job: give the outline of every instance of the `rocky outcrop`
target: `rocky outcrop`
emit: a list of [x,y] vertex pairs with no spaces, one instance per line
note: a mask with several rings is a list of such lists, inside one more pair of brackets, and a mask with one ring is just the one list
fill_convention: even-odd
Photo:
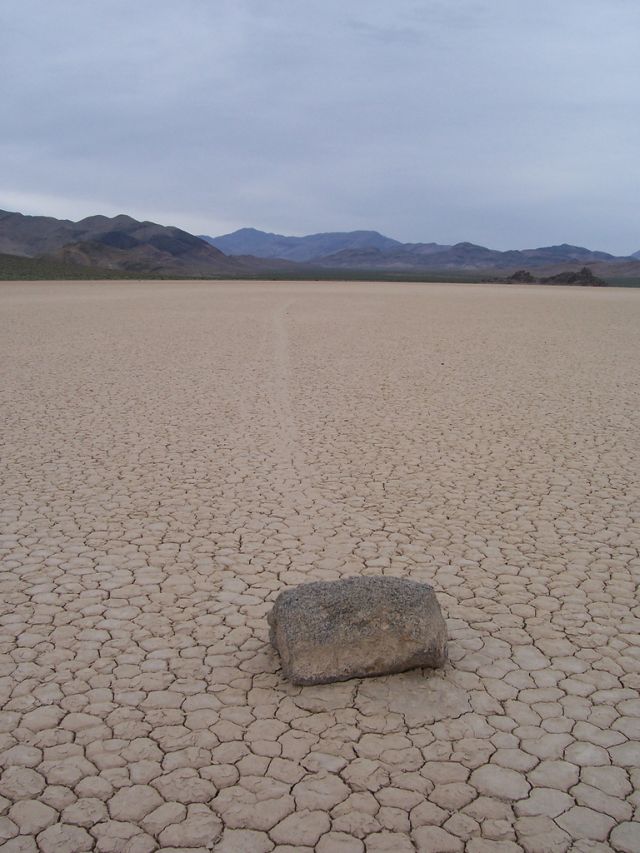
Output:
[[536,280],[532,274],[527,270],[518,270],[506,279],[508,282],[517,283],[534,283]]
[[268,617],[272,644],[279,653],[285,677],[297,684],[317,684],[399,672],[418,667],[440,667],[446,662],[446,628],[434,590],[426,584],[399,578],[377,576],[348,578],[337,581],[309,583],[280,593]]
[[577,271],[570,271],[564,272],[548,277],[540,279],[541,283],[554,284],[582,285],[585,286],[607,286],[605,281],[595,276],[589,267],[584,267]]
[[482,279],[483,282],[498,283],[510,283],[525,284],[534,283],[551,284],[581,286],[608,286],[606,281],[596,276],[589,267],[584,267],[578,271],[573,270],[565,271],[546,277],[535,277],[532,273],[525,269],[521,269],[516,271],[506,278],[500,277],[490,277]]

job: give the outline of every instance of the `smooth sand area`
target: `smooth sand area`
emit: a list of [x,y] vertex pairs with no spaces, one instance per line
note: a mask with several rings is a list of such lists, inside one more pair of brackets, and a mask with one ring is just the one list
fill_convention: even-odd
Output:
[[[640,291],[527,286],[324,283],[89,282],[0,284],[3,446],[2,450],[0,616],[0,842],[3,851],[148,853],[160,849],[253,853],[312,851],[319,853],[516,853],[638,851],[640,758],[640,555]],[[267,641],[266,615],[276,594],[287,585],[360,573],[387,573],[432,582],[448,618],[451,660],[445,669],[305,689],[286,684]]]

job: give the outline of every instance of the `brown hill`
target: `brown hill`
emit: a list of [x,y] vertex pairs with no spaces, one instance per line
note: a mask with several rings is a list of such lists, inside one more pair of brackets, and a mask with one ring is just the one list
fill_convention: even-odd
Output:
[[164,275],[236,275],[253,271],[252,264],[243,259],[229,257],[204,241],[180,229],[149,222],[140,222],[124,214],[111,218],[100,216],[89,217],[78,222],[0,211],[0,252],[16,256],[48,258],[59,263],[133,272],[154,272]]
[[221,253],[211,254],[206,246],[195,245],[188,248],[180,248],[173,243],[162,240],[159,246],[156,241],[142,242],[124,247],[111,245],[98,241],[77,242],[66,245],[45,257],[64,263],[90,267],[99,267],[104,269],[177,276],[223,274],[237,274],[245,270],[246,265],[238,259],[231,259]]

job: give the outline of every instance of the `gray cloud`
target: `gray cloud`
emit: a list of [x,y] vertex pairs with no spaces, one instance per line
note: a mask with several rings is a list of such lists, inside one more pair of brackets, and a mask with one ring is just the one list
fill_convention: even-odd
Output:
[[476,241],[498,248],[523,247],[567,241],[624,254],[640,248],[640,174],[636,165],[640,143],[640,60],[637,49],[640,9],[635,0],[540,0],[535,4],[519,0],[436,2],[357,0],[346,5],[335,0],[184,0],[179,4],[160,1],[23,0],[0,10],[1,138],[0,207],[77,218],[93,212],[120,212],[180,225],[196,232],[219,233],[246,225],[290,233],[371,227],[403,240]]

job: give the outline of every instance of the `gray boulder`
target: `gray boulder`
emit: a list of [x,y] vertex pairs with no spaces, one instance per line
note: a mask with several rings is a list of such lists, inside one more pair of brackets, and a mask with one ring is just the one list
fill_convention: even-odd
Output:
[[284,591],[278,596],[268,617],[271,643],[279,653],[284,676],[295,684],[310,685],[399,672],[418,667],[442,667],[446,660],[446,626],[434,591],[429,585],[406,579],[382,576],[362,576],[327,582],[314,582]]

